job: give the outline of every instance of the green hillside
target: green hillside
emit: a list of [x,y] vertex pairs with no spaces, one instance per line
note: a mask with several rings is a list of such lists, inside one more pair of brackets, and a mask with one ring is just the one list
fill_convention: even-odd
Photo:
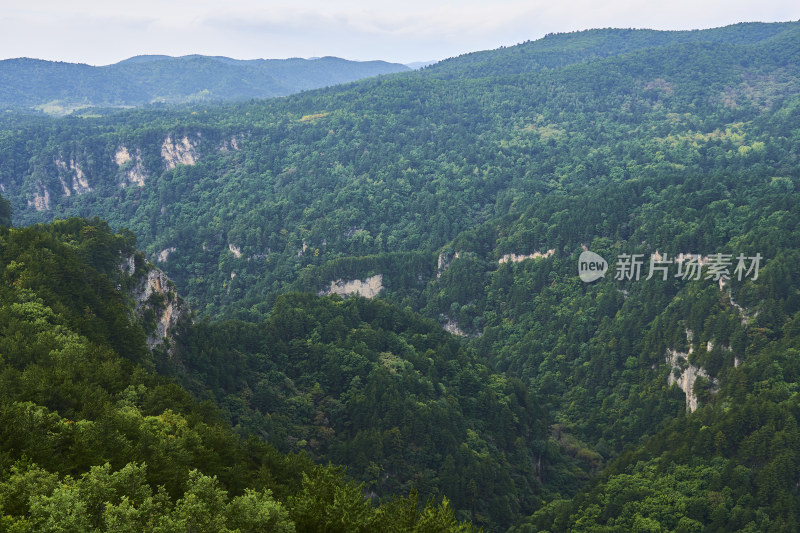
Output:
[[623,29],[596,29],[585,31],[549,35],[536,41],[530,41],[514,47],[467,54],[438,63],[428,68],[438,75],[449,78],[468,76],[473,77],[500,76],[560,68],[577,63],[583,63],[637,51],[682,44],[714,43],[740,45],[751,45],[765,41],[798,27],[795,22],[780,23],[746,23],[706,30],[680,31],[666,31]]
[[548,418],[523,382],[491,371],[486,360],[440,328],[436,323],[378,301],[293,295],[279,297],[268,320],[260,325],[237,322],[195,324],[182,338],[175,356],[181,360],[183,380],[199,398],[209,391],[208,398],[218,404],[240,433],[260,435],[282,451],[306,451],[320,463],[347,464],[349,474],[365,482],[368,493],[384,498],[418,489],[423,497],[447,497],[455,510],[484,525],[509,527],[514,518],[535,511],[545,494],[573,493],[587,476],[580,463],[561,457],[547,442]]
[[181,57],[159,56],[137,56],[111,65],[96,67],[88,65],[20,58],[0,61],[0,108],[32,108],[52,114],[65,114],[89,107],[132,107],[155,103],[175,104],[188,102],[245,100],[283,96],[306,90],[350,82],[363,78],[410,70],[403,65],[377,61],[359,62],[330,57],[308,60],[299,58],[285,59],[235,60],[230,58],[194,55]]
[[237,436],[211,403],[197,403],[189,393],[153,371],[154,359],[147,349],[142,324],[132,318],[128,289],[142,273],[140,265],[132,277],[122,273],[117,264],[121,257],[136,256],[132,234],[112,234],[104,223],[74,219],[49,225],[18,229],[0,228],[0,444],[0,527],[5,531],[346,531],[431,530],[466,531],[468,527],[457,522],[446,502],[418,509],[416,493],[375,506],[363,498],[361,488],[332,467],[317,467],[304,455],[283,455],[262,440]]
[[[517,46],[461,56],[430,67],[272,100],[114,112],[54,119],[7,112],[0,120],[0,192],[9,198],[18,227],[68,217],[102,217],[133,246],[133,235],[145,258],[167,272],[196,315],[170,342],[152,352],[119,341],[101,319],[81,322],[134,361],[181,385],[202,406],[213,406],[229,437],[264,446],[276,457],[343,466],[370,499],[385,501],[417,491],[421,501],[446,499],[454,517],[492,531],[789,531],[796,530],[800,505],[798,370],[800,307],[800,68],[800,23],[744,24],[703,31],[598,30],[551,36]],[[608,261],[606,276],[587,284],[578,277],[579,256],[590,250]],[[623,257],[641,257],[641,279],[619,276]],[[290,490],[247,482],[238,489],[269,487],[292,516]],[[686,253],[700,257],[699,276],[677,276]],[[758,272],[736,272],[738,255],[760,259]],[[132,328],[153,329],[156,301]],[[727,277],[714,276],[715,258],[729,257]],[[651,262],[668,265],[649,280]]]

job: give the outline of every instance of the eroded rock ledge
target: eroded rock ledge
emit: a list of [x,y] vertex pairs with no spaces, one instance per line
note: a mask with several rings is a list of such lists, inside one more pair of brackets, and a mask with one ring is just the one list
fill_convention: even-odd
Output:
[[353,295],[358,295],[367,298],[373,298],[378,295],[383,288],[383,274],[377,274],[362,280],[340,280],[331,281],[329,289],[320,292],[321,295],[337,294],[342,296]]
[[[134,316],[143,326],[147,335],[146,344],[150,350],[166,347],[170,352],[175,343],[175,337],[182,321],[190,319],[191,311],[187,303],[179,297],[175,286],[165,273],[141,257],[139,264],[144,263],[145,272],[140,271],[139,278],[131,292],[133,298],[135,302]],[[134,256],[123,257],[120,269],[127,277],[134,277],[137,271],[136,266],[137,261]]]

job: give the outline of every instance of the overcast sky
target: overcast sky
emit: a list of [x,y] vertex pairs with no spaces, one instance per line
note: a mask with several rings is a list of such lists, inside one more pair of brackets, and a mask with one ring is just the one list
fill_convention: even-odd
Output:
[[300,57],[331,55],[358,60],[381,59],[403,63],[444,58],[467,52],[511,45],[550,33],[602,27],[625,27],[667,29],[689,29],[715,27],[742,21],[783,21],[800,19],[800,1],[796,0],[541,0],[522,1],[512,0],[478,1],[406,0],[402,2],[306,0],[280,2],[251,0],[125,0],[0,0],[0,58],[29,57],[104,65],[138,54],[184,55],[193,53],[228,56],[242,59]]

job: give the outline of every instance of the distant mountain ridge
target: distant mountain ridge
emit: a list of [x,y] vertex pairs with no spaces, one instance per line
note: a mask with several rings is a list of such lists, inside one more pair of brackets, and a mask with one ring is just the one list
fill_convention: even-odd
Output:
[[190,55],[179,57],[148,55],[132,57],[111,65],[99,66],[24,58],[0,60],[0,106],[35,108],[54,114],[65,114],[84,107],[129,107],[158,102],[171,103],[186,103],[200,101],[225,101],[284,96],[301,91],[345,83],[368,77],[411,70],[405,65],[380,61],[357,62],[334,57],[242,60],[219,56]]

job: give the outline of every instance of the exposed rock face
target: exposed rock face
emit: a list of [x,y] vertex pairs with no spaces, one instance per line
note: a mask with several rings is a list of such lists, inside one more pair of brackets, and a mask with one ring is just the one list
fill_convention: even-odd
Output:
[[187,304],[178,296],[174,285],[162,271],[150,265],[150,268],[138,283],[133,292],[136,303],[135,312],[136,316],[141,319],[150,311],[154,314],[155,322],[155,329],[148,332],[147,344],[150,349],[162,346],[167,341],[173,341],[179,323],[190,315],[190,310]]
[[179,165],[194,165],[197,160],[197,154],[195,150],[196,143],[190,141],[188,137],[184,136],[181,140],[175,141],[169,135],[163,142],[161,151],[162,157],[168,170],[172,169]]
[[70,188],[64,180],[63,175],[62,177],[59,173],[59,180],[61,185],[64,192],[64,196],[70,197],[72,192]]
[[467,334],[460,329],[456,321],[450,318],[445,316],[446,320],[445,324],[443,326],[444,329],[450,333],[459,336],[467,336]]
[[[732,289],[728,288],[727,295],[731,305],[735,308],[741,317],[741,325],[747,326],[751,318],[752,317],[748,316],[744,308],[733,299],[731,290]],[[723,285],[721,285],[719,290],[723,290]],[[753,318],[756,316],[754,314]]]
[[462,256],[461,252],[455,251],[452,256],[450,256],[444,252],[440,253],[438,257],[438,261],[437,272],[436,276],[438,280],[447,269],[453,260],[458,259]]
[[114,159],[117,165],[117,166],[121,166],[131,160],[130,154],[128,150],[125,146],[120,146],[114,156]]
[[59,158],[54,161],[58,171],[58,177],[66,196],[70,196],[72,192],[79,195],[88,192],[92,190],[84,173],[80,166],[72,158],[68,162]]
[[125,146],[121,146],[117,150],[114,156],[115,163],[120,167],[125,167],[123,170],[123,179],[119,186],[124,187],[128,185],[136,185],[140,187],[144,186],[147,177],[142,163],[141,152],[137,149],[132,156],[130,152]]
[[555,251],[554,249],[550,249],[543,253],[537,251],[531,254],[524,255],[510,254],[506,254],[501,257],[498,261],[499,265],[508,262],[520,262],[529,259],[534,259],[545,258],[549,257],[553,255]]
[[50,194],[46,187],[40,184],[36,188],[35,196],[27,202],[29,206],[33,206],[37,211],[50,210]]
[[159,262],[165,262],[169,259],[168,258],[171,253],[176,251],[176,247],[170,247],[164,249],[158,253],[157,260]]
[[238,140],[236,136],[232,136],[229,141],[223,141],[222,146],[221,144],[220,151],[227,152],[231,150],[235,151],[239,150],[239,144]]
[[178,296],[175,286],[166,274],[147,261],[141,251],[131,255],[123,255],[118,267],[123,277],[129,280],[117,286],[118,291],[124,286],[131,287],[128,294],[134,299],[132,319],[137,320],[143,327],[147,336],[146,342],[149,349],[166,347],[171,356],[178,330],[182,322],[191,318],[191,311],[187,304]]
[[[686,335],[689,348],[687,353],[679,352],[673,349],[667,349],[666,361],[670,368],[670,372],[667,379],[669,385],[676,383],[686,396],[686,406],[687,412],[692,412],[698,408],[698,401],[693,389],[696,381],[698,377],[702,377],[708,380],[713,385],[715,380],[709,377],[706,371],[701,368],[688,363],[688,358],[692,351],[693,332],[686,328]],[[706,345],[706,350],[711,351],[714,347],[713,343],[710,339]],[[721,346],[721,349],[729,351],[731,347]],[[738,360],[733,363],[738,366]]]
[[130,277],[134,275],[135,271],[135,260],[134,256],[128,256],[130,257],[123,258],[123,262],[120,266],[120,270],[126,275]]
[[326,295],[331,294],[338,294],[343,296],[355,294],[367,298],[374,298],[383,288],[382,281],[383,275],[381,273],[363,280],[351,280],[347,281],[341,280],[332,281],[329,290],[323,291],[320,294]]
[[[684,392],[686,399],[686,406],[687,412],[692,412],[698,408],[698,402],[693,390],[694,385],[698,377],[703,377],[708,379],[708,374],[701,368],[695,366],[688,363],[688,353],[683,353],[668,349],[666,359],[671,370],[668,376],[668,386],[676,382],[680,389]],[[676,370],[679,375],[676,378]]]
[[242,257],[242,253],[240,248],[232,244],[229,244],[229,250],[237,259]]

